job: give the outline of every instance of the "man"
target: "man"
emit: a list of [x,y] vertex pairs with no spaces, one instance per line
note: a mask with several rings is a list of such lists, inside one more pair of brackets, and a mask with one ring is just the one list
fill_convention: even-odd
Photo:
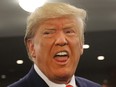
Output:
[[27,23],[27,28],[25,36],[25,42],[29,56],[29,58],[33,61],[34,65],[26,76],[21,79],[8,87],[66,87],[67,84],[68,85],[73,85],[71,86],[67,86],[68,87],[100,87],[100,85],[91,81],[87,80],[83,78],[74,76],[80,57],[83,53],[84,35],[84,21],[86,17],[86,11],[82,9],[78,8],[75,7],[68,4],[62,3],[47,3],[41,7],[36,9],[29,17]]

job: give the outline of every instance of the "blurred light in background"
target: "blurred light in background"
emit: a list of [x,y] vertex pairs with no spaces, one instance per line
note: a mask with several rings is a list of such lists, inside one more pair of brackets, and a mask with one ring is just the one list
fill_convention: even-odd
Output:
[[19,64],[23,64],[23,60],[17,60],[16,63]]
[[84,49],[88,49],[90,46],[91,45],[85,44],[83,46]]
[[6,75],[1,75],[2,80],[3,79],[6,79]]
[[98,56],[97,59],[100,60],[104,60],[106,58],[103,56]]
[[26,11],[28,12],[32,12],[38,7],[42,6],[46,1],[47,0],[18,0],[18,2],[21,8]]

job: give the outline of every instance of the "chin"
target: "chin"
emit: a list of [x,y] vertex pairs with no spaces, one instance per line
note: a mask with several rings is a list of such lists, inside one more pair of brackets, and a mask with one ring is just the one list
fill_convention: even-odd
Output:
[[57,83],[61,84],[65,84],[69,82],[72,76],[73,75],[68,75],[64,74],[66,75],[60,75],[55,77],[54,81]]
[[61,80],[65,80],[70,79],[73,75],[73,73],[69,71],[70,72],[64,71],[57,73],[56,77],[57,75],[57,79],[58,78]]

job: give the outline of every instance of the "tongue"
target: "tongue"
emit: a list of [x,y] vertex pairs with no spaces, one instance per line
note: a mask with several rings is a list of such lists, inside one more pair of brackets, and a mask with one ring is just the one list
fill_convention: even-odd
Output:
[[68,58],[67,56],[58,56],[54,58],[56,59],[55,60],[58,62],[66,62]]

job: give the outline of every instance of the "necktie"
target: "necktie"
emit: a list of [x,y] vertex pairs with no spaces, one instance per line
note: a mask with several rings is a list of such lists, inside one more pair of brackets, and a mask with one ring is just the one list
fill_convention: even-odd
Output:
[[71,85],[66,85],[66,87],[74,87]]

